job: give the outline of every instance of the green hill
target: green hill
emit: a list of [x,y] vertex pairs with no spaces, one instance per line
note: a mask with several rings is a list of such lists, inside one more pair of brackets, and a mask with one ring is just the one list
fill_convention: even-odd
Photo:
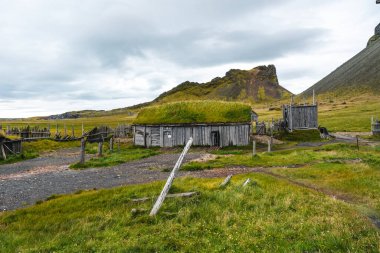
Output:
[[250,70],[244,70],[232,69],[226,73],[225,77],[217,77],[206,83],[199,83],[187,81],[177,86],[169,91],[163,93],[156,98],[152,103],[162,103],[175,101],[194,100],[221,100],[226,101],[257,102],[271,101],[288,97],[292,94],[287,90],[279,85],[276,72],[276,69],[274,65],[269,65],[267,66],[259,66]]
[[301,94],[302,97],[311,97],[313,89],[318,94],[332,95],[336,97],[342,96],[363,94],[364,93],[370,93],[375,94],[380,93],[380,42],[379,35],[374,35],[369,41],[367,47],[321,80]]

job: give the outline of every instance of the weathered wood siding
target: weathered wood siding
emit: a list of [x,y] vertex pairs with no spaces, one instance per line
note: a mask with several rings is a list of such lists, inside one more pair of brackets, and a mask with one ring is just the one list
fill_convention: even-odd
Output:
[[380,121],[378,120],[372,120],[371,128],[373,136],[374,135],[380,135]]
[[22,144],[21,140],[9,140],[4,142],[5,148],[5,152],[7,155],[16,154],[20,154],[22,151]]
[[216,145],[221,147],[228,146],[239,146],[248,145],[251,128],[251,124],[248,123],[244,124],[232,124],[206,125],[166,125],[154,126],[134,125],[134,144],[137,145],[150,147],[151,146],[169,147],[178,146],[184,146],[191,136],[193,139],[193,145],[198,146],[214,146]]
[[318,127],[318,109],[317,105],[311,105],[299,106],[291,105],[287,105],[283,107],[283,115],[286,125],[287,128],[291,130],[304,129],[317,129]]

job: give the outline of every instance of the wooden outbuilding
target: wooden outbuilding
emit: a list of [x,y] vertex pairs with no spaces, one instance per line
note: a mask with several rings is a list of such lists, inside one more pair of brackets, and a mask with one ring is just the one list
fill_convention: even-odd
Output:
[[295,105],[293,102],[293,96],[289,105],[283,105],[283,120],[285,128],[289,131],[297,130],[318,129],[318,105],[316,104],[314,90],[313,91],[313,105],[302,104],[304,105]]
[[283,119],[286,127],[289,131],[307,129],[318,129],[318,105],[294,105],[283,105]]
[[234,103],[211,101],[196,101],[191,102],[179,102],[145,108],[138,115],[133,126],[134,145],[149,147],[154,146],[165,147],[184,146],[191,136],[193,139],[193,145],[198,146],[214,146],[218,147],[233,146],[241,146],[249,144],[251,129],[251,109],[249,105]]

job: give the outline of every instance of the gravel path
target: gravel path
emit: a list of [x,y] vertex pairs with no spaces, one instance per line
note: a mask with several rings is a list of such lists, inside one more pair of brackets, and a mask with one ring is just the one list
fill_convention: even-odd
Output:
[[[70,149],[56,152],[34,159],[13,164],[0,166],[0,211],[10,210],[32,204],[39,200],[43,200],[54,194],[62,194],[71,193],[80,190],[98,188],[109,188],[122,185],[142,183],[166,179],[169,173],[161,171],[164,168],[169,168],[173,167],[178,158],[179,154],[163,154],[107,168],[101,168],[82,170],[72,170],[68,168],[69,164],[77,161],[79,154],[79,149]],[[185,159],[187,161],[200,158],[203,153],[189,153]]]

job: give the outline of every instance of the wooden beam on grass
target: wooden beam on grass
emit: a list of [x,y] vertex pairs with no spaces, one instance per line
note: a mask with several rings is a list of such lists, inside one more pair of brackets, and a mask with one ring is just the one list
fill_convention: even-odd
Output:
[[163,189],[161,193],[153,207],[150,213],[150,216],[155,216],[159,210],[168,193],[173,182],[175,177],[176,172],[178,171],[181,165],[184,158],[191,146],[193,141],[194,140],[191,136],[175,165]]
[[231,174],[227,176],[220,186],[221,187],[225,187],[230,181],[232,177],[232,174]]
[[243,187],[247,186],[250,182],[250,178],[249,178],[243,183],[242,187]]

